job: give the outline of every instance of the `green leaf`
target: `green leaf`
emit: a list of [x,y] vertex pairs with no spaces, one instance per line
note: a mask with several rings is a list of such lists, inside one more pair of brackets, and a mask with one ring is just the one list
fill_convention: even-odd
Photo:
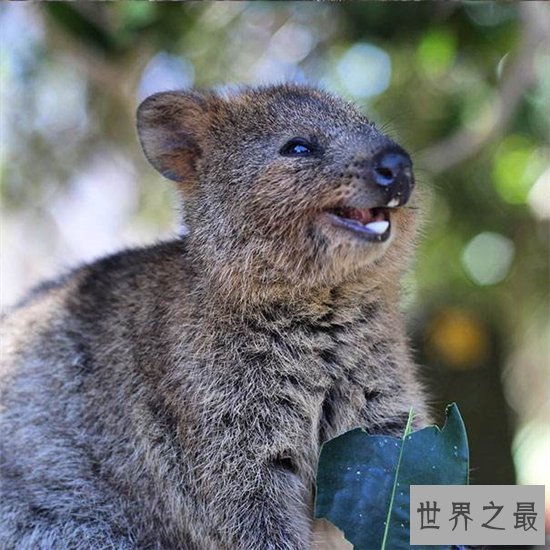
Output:
[[[467,484],[469,467],[468,458],[468,444],[464,425],[457,406],[453,404],[447,407],[445,425],[441,431],[436,425],[411,433],[412,410],[403,437],[369,436],[363,429],[354,429],[324,444],[321,453],[317,475],[317,491],[314,516],[326,518],[343,531],[345,536],[354,546],[354,550],[394,550],[409,549],[409,511],[410,485]],[[447,548],[430,546],[430,549]]]

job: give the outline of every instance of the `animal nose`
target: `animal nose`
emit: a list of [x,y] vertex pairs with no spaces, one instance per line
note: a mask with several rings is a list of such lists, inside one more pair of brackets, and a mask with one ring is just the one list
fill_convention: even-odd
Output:
[[389,206],[396,206],[404,204],[408,200],[414,184],[411,159],[406,153],[400,150],[391,149],[380,152],[373,159],[371,166],[371,179],[384,195]]
[[393,151],[384,153],[375,160],[374,167],[374,181],[379,185],[384,187],[393,185],[402,178],[406,179],[410,182],[412,174],[412,164],[408,155],[400,152]]

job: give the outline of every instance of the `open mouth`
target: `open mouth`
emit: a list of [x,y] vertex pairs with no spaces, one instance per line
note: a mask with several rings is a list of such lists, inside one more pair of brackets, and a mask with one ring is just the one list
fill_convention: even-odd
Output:
[[326,211],[333,225],[344,228],[355,233],[357,235],[366,240],[374,242],[381,242],[385,241],[389,238],[391,231],[390,212],[390,208],[378,207],[365,209],[346,207],[337,207]]

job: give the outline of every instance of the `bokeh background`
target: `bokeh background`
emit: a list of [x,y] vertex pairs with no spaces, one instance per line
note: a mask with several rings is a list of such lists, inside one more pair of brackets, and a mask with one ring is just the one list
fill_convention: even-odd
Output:
[[416,264],[406,283],[404,300],[417,357],[432,393],[434,409],[442,412],[447,402],[458,401],[469,431],[473,484],[517,483],[550,485],[550,337],[549,314],[550,126],[550,5],[540,2],[508,3],[476,2],[396,3],[228,2],[190,3],[125,2],[5,3],[0,6],[1,54],[1,305],[12,305],[31,286],[70,267],[127,246],[141,245],[178,234],[176,199],[170,183],[161,179],[143,159],[136,137],[134,115],[138,102],[151,93],[166,89],[291,81],[315,83],[359,103],[368,115],[413,153],[418,181],[431,190],[431,203]]

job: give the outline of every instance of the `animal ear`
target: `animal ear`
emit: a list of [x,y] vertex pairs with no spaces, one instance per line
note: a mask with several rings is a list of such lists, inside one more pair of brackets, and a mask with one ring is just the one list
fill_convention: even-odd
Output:
[[162,92],[146,98],[140,105],[137,112],[137,125],[140,141],[146,157],[155,169],[167,178],[178,182],[185,186],[193,183],[196,178],[197,163],[202,155],[202,142],[209,124],[210,116],[209,111],[215,99],[195,92]]

